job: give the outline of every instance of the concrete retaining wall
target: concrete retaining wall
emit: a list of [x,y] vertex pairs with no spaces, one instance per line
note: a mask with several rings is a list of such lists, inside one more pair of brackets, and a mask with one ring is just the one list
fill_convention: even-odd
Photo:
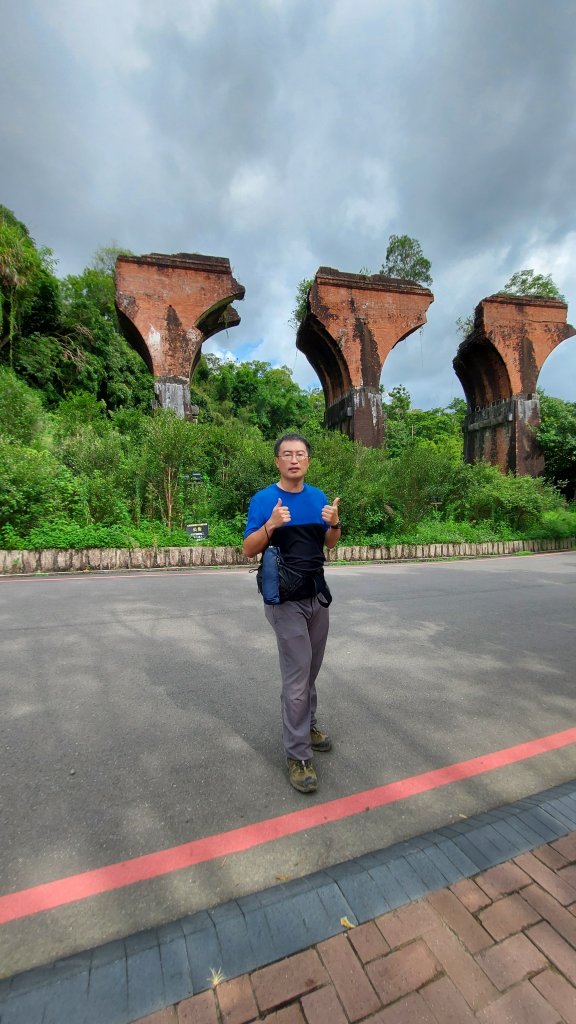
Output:
[[[64,550],[50,549],[39,551],[0,551],[0,575],[69,572],[178,568],[184,567],[254,565],[259,560],[245,558],[240,548],[195,546],[161,548]],[[493,542],[480,544],[462,543],[458,544],[400,545],[385,547],[357,546],[340,546],[328,553],[328,561],[380,561],[425,560],[441,558],[466,558],[508,555],[523,551],[546,552],[576,549],[576,537],[551,540]]]

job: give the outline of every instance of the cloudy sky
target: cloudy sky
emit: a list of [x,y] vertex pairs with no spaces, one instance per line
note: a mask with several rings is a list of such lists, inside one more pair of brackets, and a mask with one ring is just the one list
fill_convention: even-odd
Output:
[[[569,303],[568,320],[576,321],[576,2],[563,0],[163,0],[0,0],[0,200],[25,222],[36,241],[54,249],[60,275],[82,271],[101,245],[117,244],[138,253],[188,251],[228,257],[247,297],[237,307],[243,323],[207,344],[212,351],[289,366],[302,387],[319,385],[288,324],[298,282],[325,264],[345,271],[380,270],[391,233],[415,236],[432,263],[434,300],[425,328],[397,346],[385,364],[382,381],[386,390],[404,383],[418,408],[442,407],[463,392],[451,366],[459,341],[455,318],[469,315],[479,300],[502,287],[514,272],[527,267],[551,275]],[[576,338],[559,347],[545,365],[539,381],[548,393],[576,401]]]

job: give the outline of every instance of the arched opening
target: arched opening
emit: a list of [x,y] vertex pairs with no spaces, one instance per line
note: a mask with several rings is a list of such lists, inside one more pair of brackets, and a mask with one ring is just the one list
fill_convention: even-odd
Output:
[[540,371],[538,379],[538,387],[551,397],[559,398],[567,402],[576,402],[576,339],[568,338],[565,342],[556,347],[546,359]]
[[120,326],[125,338],[133,349],[135,350],[145,363],[151,374],[154,374],[154,369],[150,352],[140,332],[135,325],[123,311],[117,307],[117,313]]
[[332,338],[320,322],[313,314],[309,313],[299,329],[296,341],[297,348],[304,353],[318,377],[323,390],[327,407],[342,398],[352,387],[348,367],[337,346]]

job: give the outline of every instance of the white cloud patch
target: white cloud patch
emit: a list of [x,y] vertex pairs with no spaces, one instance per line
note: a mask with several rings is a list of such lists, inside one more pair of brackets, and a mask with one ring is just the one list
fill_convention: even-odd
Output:
[[[523,268],[530,268],[539,274],[549,274],[562,293],[566,294],[574,289],[574,280],[576,276],[576,230],[572,230],[556,242],[542,243],[536,239],[528,245],[525,252]],[[576,310],[572,309],[573,315],[576,315]]]
[[203,352],[211,354],[217,357],[221,362],[228,363],[237,363],[238,361],[233,352],[222,347],[212,339],[209,339],[203,346]]
[[[434,300],[424,330],[397,346],[384,367],[384,383],[404,383],[420,406],[438,406],[462,391],[451,366],[459,341],[454,322],[525,266],[553,276],[576,319],[576,209],[573,198],[576,173],[574,1],[502,0],[365,0],[360,6],[352,0],[249,0],[171,0],[162,6],[147,0],[54,0],[4,5],[0,52],[0,88],[11,99],[1,108],[0,200],[28,225],[35,239],[54,248],[62,273],[81,271],[98,247],[115,241],[137,253],[192,251],[228,257],[246,290],[239,326],[215,343],[221,351],[288,365],[303,386],[317,383],[288,326],[298,282],[324,264],[344,270],[380,269],[391,233],[415,236],[432,262]],[[552,384],[575,401],[576,345],[567,341],[545,365],[542,381],[553,359],[564,367]]]

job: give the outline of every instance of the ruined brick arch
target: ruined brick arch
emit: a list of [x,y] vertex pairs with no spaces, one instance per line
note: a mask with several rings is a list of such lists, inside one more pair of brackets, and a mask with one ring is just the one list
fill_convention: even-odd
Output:
[[473,409],[486,406],[502,399],[511,397],[512,393],[511,385],[507,367],[500,353],[492,346],[485,347],[477,346],[472,346],[465,360],[463,360],[456,372],[461,382],[469,407]]
[[414,283],[377,275],[368,276],[344,273],[332,268],[320,267],[316,274],[308,297],[306,313],[299,328],[296,341],[297,348],[304,353],[320,379],[326,402],[326,425],[372,447],[378,447],[383,441],[383,424],[380,380],[384,363],[392,348],[426,322],[426,310],[435,297],[430,291]]
[[504,471],[513,471],[520,475],[540,475],[544,469],[544,460],[533,432],[540,422],[539,400],[536,391],[539,374],[548,356],[564,341],[576,334],[575,329],[566,322],[567,308],[565,302],[535,297],[523,297],[498,294],[482,300],[476,308],[473,329],[459,347],[453,365],[464,391],[469,407],[464,426],[464,454],[466,461],[473,462],[485,460],[497,465]]
[[142,335],[126,312],[117,305],[117,313],[120,327],[124,336],[130,345],[138,354],[142,359],[151,374],[154,375],[154,368],[150,351],[144,340]]
[[190,381],[199,360],[203,342],[218,332],[237,325],[241,319],[230,303],[244,297],[244,288],[233,277],[228,259],[184,253],[169,255],[155,253],[141,257],[119,256],[116,263],[116,303],[121,327],[127,339],[144,360],[154,377],[156,402],[158,406],[171,408],[184,418],[191,418]]
[[[198,330],[200,330],[205,340],[221,330],[236,326],[240,323],[240,318],[236,310],[230,306],[231,296],[226,295],[214,303],[207,309],[200,314],[195,325]],[[242,295],[232,296],[235,298],[243,298],[244,290],[242,287]]]
[[[382,406],[379,383],[384,362],[392,347],[426,322],[425,312],[434,297],[430,291],[410,282],[382,277],[347,274],[325,267],[318,270],[309,297],[307,313],[297,335],[297,346],[306,355],[320,379],[326,399],[326,423],[373,447],[382,443]],[[143,358],[155,378],[156,404],[173,408],[180,416],[190,416],[189,382],[199,360],[204,339],[241,321],[231,301],[244,298],[244,288],[232,277],[228,259],[188,254],[166,255],[155,253],[140,257],[119,256],[116,265],[116,301],[120,322],[126,337]]]
[[334,344],[329,334],[319,319],[311,313],[308,320],[308,327],[311,343],[307,347],[306,356],[322,384],[327,406],[331,406],[353,388],[348,365],[340,350]]
[[[319,377],[326,399],[326,424],[373,448],[382,444],[383,426],[380,380],[385,360],[394,347],[426,322],[426,311],[434,299],[432,292],[414,283],[376,275],[348,274],[323,266],[317,271],[308,298],[306,312],[297,334],[296,346],[304,353]],[[465,427],[465,457],[469,462],[486,459],[506,470],[535,475],[543,471],[543,459],[537,447],[533,428],[539,424],[539,406],[536,389],[540,369],[553,350],[576,332],[566,321],[567,304],[555,300],[497,294],[484,299],[477,306],[473,330],[461,344],[453,364],[469,404]],[[154,375],[157,404],[175,409],[183,417],[190,416],[190,380],[200,358],[203,340],[241,321],[231,302],[244,297],[244,288],[233,277],[228,259],[192,254],[152,254],[140,257],[119,257],[116,266],[116,303],[123,332]]]

